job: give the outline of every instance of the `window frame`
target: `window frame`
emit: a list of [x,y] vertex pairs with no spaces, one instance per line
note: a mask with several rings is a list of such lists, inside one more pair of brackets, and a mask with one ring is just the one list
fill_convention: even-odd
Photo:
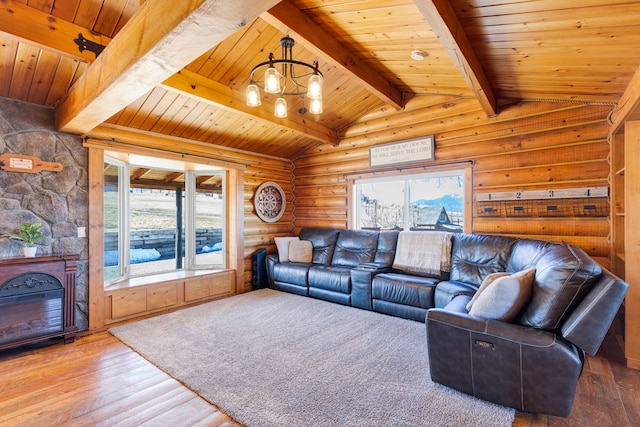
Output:
[[[185,174],[185,219],[186,223],[185,232],[185,246],[186,269],[190,270],[220,268],[225,268],[227,256],[226,245],[228,232],[226,227],[227,221],[227,216],[228,202],[226,186],[227,177],[225,171],[220,169],[216,170],[204,170],[190,171]],[[196,217],[197,213],[196,198],[196,185],[197,177],[202,175],[220,175],[222,178],[222,216],[221,220],[222,228],[222,259],[220,264],[206,263],[198,263],[196,249]]]
[[[358,202],[357,197],[359,196],[356,186],[359,182],[366,181],[383,181],[402,180],[409,179],[406,177],[434,174],[434,176],[441,175],[445,175],[449,172],[458,171],[462,172],[464,187],[464,199],[463,203],[464,209],[464,219],[463,232],[467,233],[471,233],[473,229],[472,196],[473,192],[472,185],[473,166],[471,162],[464,162],[462,163],[454,163],[412,168],[388,170],[354,174],[347,176],[347,196],[350,208],[347,212],[347,227],[351,229],[356,229],[359,227],[358,220]],[[405,193],[405,205],[408,196]]]
[[[104,152],[104,163],[110,163],[118,168],[118,275],[103,281],[105,287],[133,278],[151,276],[159,273],[132,274],[130,266],[130,225],[129,216],[131,211],[130,198],[130,167],[152,167],[158,170],[164,170],[184,173],[185,179],[185,202],[184,206],[185,254],[183,267],[179,269],[175,268],[166,270],[160,273],[177,272],[187,270],[210,269],[227,269],[227,242],[228,230],[227,211],[228,207],[227,190],[228,173],[225,169],[205,164],[191,163],[180,168],[174,167],[153,166],[150,161],[155,159],[154,156],[142,156],[143,161],[133,161],[132,157],[118,153]],[[196,178],[201,175],[216,175],[221,177],[222,199],[222,216],[221,220],[222,236],[222,258],[220,264],[214,263],[196,263],[196,240],[196,208],[195,194],[197,182]]]

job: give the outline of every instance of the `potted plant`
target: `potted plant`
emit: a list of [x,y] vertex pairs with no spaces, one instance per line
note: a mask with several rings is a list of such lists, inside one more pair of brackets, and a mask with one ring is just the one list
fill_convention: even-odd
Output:
[[22,241],[26,244],[23,248],[24,256],[27,257],[34,257],[37,250],[35,242],[44,236],[41,228],[42,224],[40,223],[23,223],[18,229],[17,233],[8,234],[3,236]]

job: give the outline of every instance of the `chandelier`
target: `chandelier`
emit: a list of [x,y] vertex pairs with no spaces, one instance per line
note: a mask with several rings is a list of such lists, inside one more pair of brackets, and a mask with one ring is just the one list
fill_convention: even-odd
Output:
[[[282,59],[274,59],[273,53],[269,53],[269,60],[258,64],[253,68],[250,74],[250,83],[246,89],[246,98],[247,106],[254,107],[261,105],[260,88],[268,93],[279,94],[275,102],[274,115],[279,118],[287,118],[287,102],[284,96],[297,96],[303,100],[303,106],[298,110],[301,115],[308,111],[313,114],[319,114],[323,113],[322,98],[323,74],[319,71],[317,60],[312,65],[293,59],[292,48],[296,42],[288,35],[280,39],[280,44],[282,48]],[[264,81],[256,80],[256,74],[260,69],[264,69]],[[304,104],[305,95],[309,100],[309,109]]]

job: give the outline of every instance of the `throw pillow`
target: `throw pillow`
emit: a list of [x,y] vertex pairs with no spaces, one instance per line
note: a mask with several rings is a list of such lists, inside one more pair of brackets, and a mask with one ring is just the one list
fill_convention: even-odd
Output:
[[289,243],[292,241],[299,240],[299,237],[295,236],[296,237],[275,237],[274,239],[277,249],[279,258],[279,262],[289,262]]
[[313,246],[311,241],[303,240],[293,240],[289,242],[289,260],[292,262],[301,262],[308,263],[312,262],[313,254]]
[[473,304],[478,298],[483,291],[492,283],[498,278],[507,276],[511,276],[511,274],[506,272],[494,272],[496,273],[491,273],[486,276],[478,289],[466,306],[467,312],[470,311]]
[[476,316],[509,322],[516,318],[516,317],[531,298],[536,269],[532,268],[512,275],[498,277],[493,279],[478,296],[475,301],[471,304],[469,314]]

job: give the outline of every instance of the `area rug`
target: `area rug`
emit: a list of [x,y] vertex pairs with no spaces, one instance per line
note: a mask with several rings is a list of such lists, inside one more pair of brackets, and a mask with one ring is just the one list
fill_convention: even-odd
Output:
[[262,289],[114,328],[110,332],[143,356],[245,426],[413,426],[512,426],[514,410],[479,400],[431,382],[429,374],[424,324],[412,321],[268,289]]

